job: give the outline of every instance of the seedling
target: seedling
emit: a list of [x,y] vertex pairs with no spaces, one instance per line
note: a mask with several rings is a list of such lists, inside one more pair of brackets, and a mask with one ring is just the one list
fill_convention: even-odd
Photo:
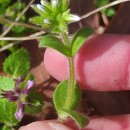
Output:
[[33,5],[31,6],[38,15],[39,16],[32,17],[30,20],[32,23],[38,25],[47,30],[48,34],[49,35],[46,35],[41,38],[39,46],[42,47],[49,47],[54,49],[65,55],[68,60],[69,68],[69,78],[68,80],[63,82],[58,85],[54,93],[53,100],[54,105],[58,115],[58,121],[63,122],[66,118],[70,117],[78,124],[80,128],[82,128],[88,124],[88,118],[84,115],[77,111],[77,108],[81,98],[81,91],[75,79],[74,68],[74,58],[76,54],[80,48],[84,43],[89,35],[93,32],[90,28],[84,28],[80,30],[71,38],[70,39],[69,34],[68,27],[69,23],[80,20],[80,17],[76,15],[70,13],[70,9],[68,8],[69,4],[69,0],[50,0],[52,1],[48,2],[45,0],[41,0],[40,4]]

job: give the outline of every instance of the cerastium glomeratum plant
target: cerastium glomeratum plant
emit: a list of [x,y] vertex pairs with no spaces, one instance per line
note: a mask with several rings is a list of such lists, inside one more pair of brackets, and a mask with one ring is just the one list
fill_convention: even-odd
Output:
[[76,15],[70,13],[70,9],[68,8],[69,4],[69,0],[50,0],[50,3],[46,0],[41,0],[39,4],[33,5],[31,6],[38,15],[39,16],[32,17],[30,20],[32,23],[40,26],[45,29],[48,33],[48,35],[43,36],[40,41],[40,47],[49,47],[54,49],[65,55],[68,60],[69,68],[69,79],[59,84],[56,89],[54,93],[53,99],[54,105],[58,115],[58,120],[62,122],[63,121],[68,117],[70,117],[78,124],[80,128],[82,128],[88,124],[88,119],[87,117],[76,110],[81,98],[81,91],[76,82],[74,74],[74,59],[75,55],[86,40],[88,36],[92,33],[92,30],[88,28],[84,28],[80,30],[71,38],[69,37],[68,26],[69,23],[79,21],[80,17]]

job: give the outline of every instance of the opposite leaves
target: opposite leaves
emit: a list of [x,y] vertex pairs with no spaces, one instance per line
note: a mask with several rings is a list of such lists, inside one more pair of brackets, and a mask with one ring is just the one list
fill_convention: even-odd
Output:
[[10,74],[12,76],[14,77],[12,78],[22,77],[26,75],[30,67],[30,60],[29,55],[27,51],[27,50],[22,48],[15,52],[7,58],[6,59],[3,64],[3,68],[4,72]]

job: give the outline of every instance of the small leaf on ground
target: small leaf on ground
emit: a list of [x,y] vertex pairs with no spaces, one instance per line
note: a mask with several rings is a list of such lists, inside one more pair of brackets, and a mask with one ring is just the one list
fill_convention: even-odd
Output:
[[13,78],[22,77],[26,75],[30,67],[30,60],[29,55],[27,51],[27,50],[22,48],[15,52],[7,58],[5,60],[3,64],[3,66],[4,72],[9,74],[13,76]]

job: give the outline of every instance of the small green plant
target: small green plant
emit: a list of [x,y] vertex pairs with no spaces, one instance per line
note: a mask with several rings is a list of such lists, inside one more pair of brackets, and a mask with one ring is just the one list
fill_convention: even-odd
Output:
[[68,60],[69,68],[69,78],[68,80],[63,82],[58,85],[54,93],[53,99],[54,105],[58,115],[58,119],[60,122],[64,121],[67,117],[71,117],[78,124],[80,128],[82,128],[88,124],[88,118],[84,115],[77,111],[77,108],[81,98],[81,91],[75,79],[74,74],[74,59],[75,55],[86,40],[89,35],[93,32],[90,28],[84,28],[80,30],[71,38],[69,36],[68,28],[68,24],[74,21],[79,21],[80,17],[76,15],[70,13],[70,9],[68,9],[69,4],[69,0],[50,0],[52,1],[48,2],[45,0],[41,0],[40,4],[33,5],[31,6],[35,11],[38,15],[38,16],[33,17],[29,20],[33,23],[42,27],[48,31],[48,35],[46,35],[41,38],[39,46],[42,47],[49,47],[54,49],[65,55]]
[[34,87],[35,86],[34,77],[33,75],[29,73],[30,65],[30,60],[29,55],[26,49],[22,48],[21,48],[6,58],[3,64],[3,69],[6,75],[7,76],[0,76],[0,107],[1,105],[0,112],[0,123],[4,123],[3,124],[2,130],[11,130],[16,127],[23,117],[24,115],[24,113],[32,114],[33,113],[37,113],[41,111],[43,103],[43,101],[42,97],[38,94],[37,93]]

